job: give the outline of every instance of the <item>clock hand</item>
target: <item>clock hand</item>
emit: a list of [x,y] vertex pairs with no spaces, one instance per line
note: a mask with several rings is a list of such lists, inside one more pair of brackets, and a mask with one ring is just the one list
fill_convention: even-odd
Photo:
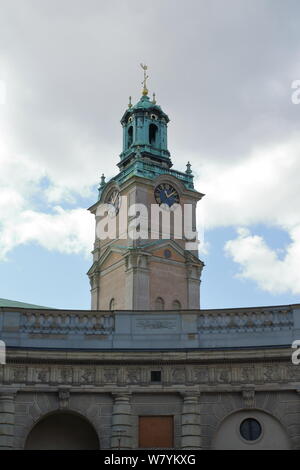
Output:
[[172,196],[174,194],[176,194],[176,191],[174,191],[167,195],[168,198]]

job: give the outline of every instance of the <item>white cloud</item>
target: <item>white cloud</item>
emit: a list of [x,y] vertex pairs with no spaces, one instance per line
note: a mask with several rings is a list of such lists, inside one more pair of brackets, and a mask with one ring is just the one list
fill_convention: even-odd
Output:
[[[43,187],[42,183],[46,175],[46,171],[25,155],[15,156],[7,140],[3,134],[0,146],[0,233],[0,260],[5,260],[9,252],[17,246],[32,242],[37,243],[46,249],[66,253],[81,253],[85,255],[89,254],[92,247],[94,231],[93,226],[93,218],[86,209],[78,208],[66,210],[59,206],[53,205],[54,196],[50,205],[45,201],[51,199],[48,195],[52,193],[52,197],[56,190],[54,185]],[[35,209],[36,200],[39,206],[44,198],[44,210]],[[70,192],[67,188],[64,198],[68,201]]]
[[228,241],[225,246],[226,253],[231,256],[234,261],[240,265],[240,271],[238,275],[242,278],[255,281],[261,289],[274,294],[289,292],[296,294],[300,294],[300,271],[299,267],[300,253],[300,225],[289,232],[292,240],[286,249],[284,258],[279,257],[277,252],[269,248],[264,240],[261,236],[253,235],[248,231],[241,227],[238,231],[238,238]]
[[206,227],[211,228],[219,226],[240,225],[262,223],[279,226],[288,229],[300,223],[300,196],[299,185],[300,163],[300,137],[292,135],[285,141],[272,145],[261,146],[239,161],[228,163],[210,162],[209,156],[202,165],[196,168],[196,172],[201,176],[197,178],[197,187],[206,194],[199,206],[199,210],[204,210]]
[[[199,203],[199,212],[204,211],[205,217],[206,229],[224,226],[244,226],[238,232],[238,238],[226,242],[225,251],[240,267],[239,276],[256,282],[259,287],[266,291],[276,293],[290,292],[296,294],[300,294],[300,196],[299,185],[300,163],[300,137],[292,135],[286,142],[256,149],[247,157],[236,163],[221,165],[213,163],[204,164],[197,170],[202,176],[198,180],[200,190],[206,193],[205,198]],[[260,236],[247,232],[245,228],[258,223],[286,231],[292,241],[283,251],[283,256],[269,247],[264,239]]]
[[17,246],[32,242],[37,243],[46,249],[63,253],[74,254],[80,253],[86,256],[90,254],[93,241],[93,219],[89,213],[84,209],[79,209],[65,210],[57,205],[52,214],[44,213],[31,210],[27,210],[21,211],[12,218],[7,218],[2,225],[0,235],[0,258],[5,259],[8,252]]
[[[83,209],[63,210],[64,202],[76,203],[77,196],[89,196],[102,171],[108,176],[115,173],[122,140],[122,132],[119,120],[126,107],[128,94],[133,94],[133,102],[139,98],[141,77],[138,63],[145,60],[149,65],[149,89],[157,92],[158,102],[170,116],[169,139],[174,168],[181,170],[189,158],[198,176],[196,186],[207,195],[199,205],[205,209],[206,227],[244,226],[261,223],[286,230],[292,240],[282,261],[256,234],[241,235],[227,243],[227,251],[241,267],[243,276],[252,279],[265,289],[274,289],[281,269],[286,274],[281,289],[290,290],[297,289],[296,262],[299,258],[300,193],[298,179],[300,172],[299,107],[291,104],[291,82],[299,77],[299,2],[288,8],[281,2],[255,0],[246,4],[237,0],[228,0],[222,9],[219,0],[202,1],[190,0],[188,7],[169,0],[143,5],[139,0],[103,2],[96,0],[54,0],[18,2],[17,9],[13,0],[3,0],[1,6],[0,82],[5,82],[5,102],[0,108],[0,260],[19,244],[36,242],[48,249],[71,253],[85,253],[92,248],[93,218]],[[257,270],[252,266],[250,254],[256,250]]]

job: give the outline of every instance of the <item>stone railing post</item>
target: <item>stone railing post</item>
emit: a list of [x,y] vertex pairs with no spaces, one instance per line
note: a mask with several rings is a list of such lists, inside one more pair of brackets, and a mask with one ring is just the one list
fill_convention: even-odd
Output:
[[195,394],[183,393],[182,415],[181,430],[181,449],[201,449],[201,432],[200,421],[199,398],[199,394]]
[[114,400],[112,416],[112,427],[111,448],[116,449],[132,449],[132,419],[130,398],[130,394],[126,393],[117,393],[113,395]]
[[7,392],[2,390],[0,393],[0,450],[5,450],[13,449],[14,430],[15,412],[15,403],[14,401],[15,397],[15,393],[8,391]]

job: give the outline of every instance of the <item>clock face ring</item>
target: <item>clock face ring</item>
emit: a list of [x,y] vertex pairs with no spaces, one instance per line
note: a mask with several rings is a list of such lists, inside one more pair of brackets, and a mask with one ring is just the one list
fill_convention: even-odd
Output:
[[168,208],[174,207],[178,205],[180,201],[180,200],[178,192],[171,184],[167,183],[160,183],[154,190],[154,194],[156,202],[160,205],[165,205],[167,209]]

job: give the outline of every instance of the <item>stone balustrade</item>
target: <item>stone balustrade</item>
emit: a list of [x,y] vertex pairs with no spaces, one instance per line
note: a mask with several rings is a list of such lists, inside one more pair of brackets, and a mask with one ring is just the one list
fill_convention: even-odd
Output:
[[93,335],[110,334],[114,329],[114,315],[110,312],[106,313],[102,312],[81,312],[77,313],[73,312],[63,312],[59,311],[43,312],[36,311],[23,313],[21,319],[21,332],[33,334],[35,333],[46,334],[78,334]]
[[198,330],[200,334],[214,334],[256,332],[273,332],[292,329],[294,325],[293,316],[293,311],[291,308],[275,309],[264,309],[260,308],[251,310],[247,309],[243,310],[239,309],[230,311],[226,310],[210,311],[201,311],[198,316]]
[[0,308],[0,338],[8,347],[34,347],[57,348],[66,347],[66,339],[68,348],[97,349],[164,349],[215,348],[290,345],[296,339],[300,339],[300,304],[282,306],[249,308],[201,310],[155,311],[97,311],[45,309]]

